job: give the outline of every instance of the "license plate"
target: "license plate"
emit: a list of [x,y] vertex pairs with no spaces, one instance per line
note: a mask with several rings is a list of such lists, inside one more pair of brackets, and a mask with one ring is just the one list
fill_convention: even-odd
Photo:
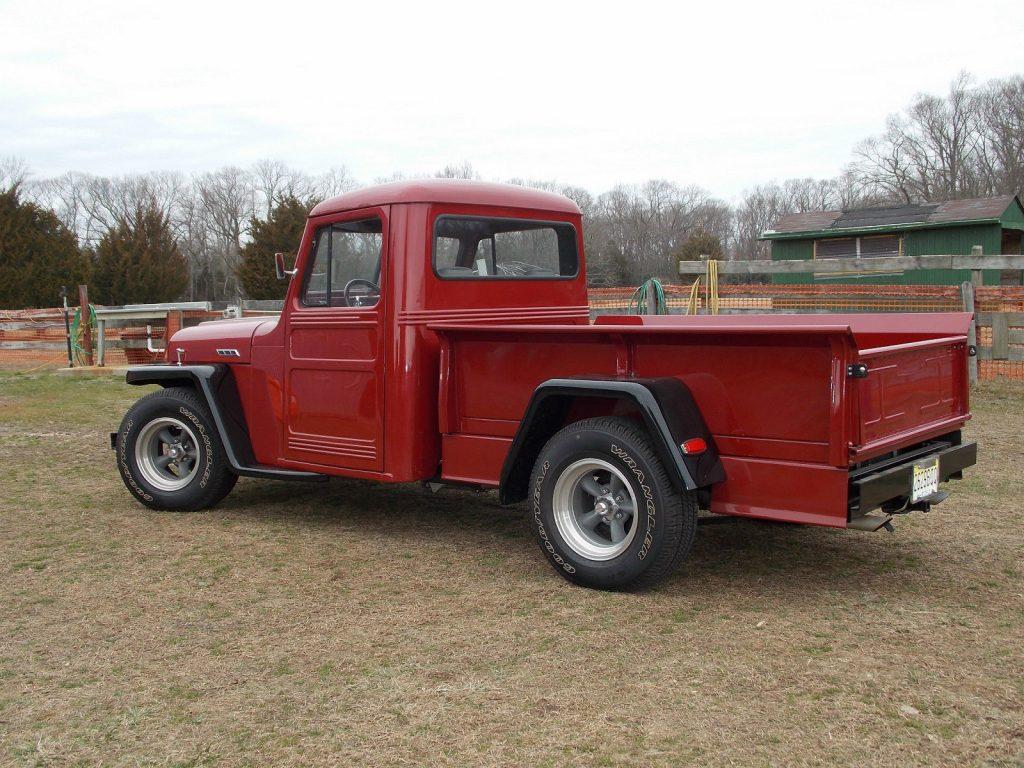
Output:
[[915,463],[913,469],[913,481],[911,497],[911,503],[916,502],[934,494],[938,491],[939,477],[938,457],[919,463]]

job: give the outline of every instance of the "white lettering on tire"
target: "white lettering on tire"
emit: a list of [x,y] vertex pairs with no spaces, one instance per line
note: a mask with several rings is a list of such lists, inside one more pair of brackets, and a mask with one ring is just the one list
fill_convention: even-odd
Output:
[[212,461],[212,444],[209,436],[203,425],[197,417],[190,411],[183,406],[179,406],[179,411],[194,424],[202,436],[205,448],[204,457],[204,470],[199,483],[199,488],[205,488],[208,482],[211,471]]
[[625,463],[636,477],[644,496],[647,519],[647,527],[641,548],[637,551],[637,557],[641,560],[645,559],[653,542],[653,533],[656,523],[656,508],[651,489],[649,485],[645,483],[645,476],[638,466],[636,461],[627,452],[612,443],[611,452]]
[[124,431],[121,435],[119,441],[119,462],[122,474],[127,481],[130,488],[141,497],[149,502],[154,498],[138,485],[131,471],[128,463],[126,454],[128,441],[128,436],[134,423],[130,418],[126,423]]
[[541,467],[535,485],[533,495],[534,519],[538,529],[538,534],[542,541],[546,550],[554,562],[564,569],[568,573],[576,573],[575,567],[558,554],[549,538],[542,520],[541,503],[542,487],[550,466],[550,462],[545,462]]

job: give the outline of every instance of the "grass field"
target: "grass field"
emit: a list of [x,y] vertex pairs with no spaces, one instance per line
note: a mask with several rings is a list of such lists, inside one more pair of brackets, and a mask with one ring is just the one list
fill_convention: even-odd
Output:
[[490,494],[336,481],[324,486],[242,480],[221,507],[204,513],[158,514],[134,504],[118,478],[106,436],[138,392],[114,380],[0,375],[0,765],[240,766],[245,765],[858,765],[1024,765],[1024,516],[1020,492],[1024,426],[1024,385],[989,383],[976,389],[970,435],[981,443],[981,462],[935,512],[898,518],[895,536],[745,522],[701,528],[692,556],[667,584],[642,594],[605,594],[568,586],[541,559],[523,508],[501,508]]

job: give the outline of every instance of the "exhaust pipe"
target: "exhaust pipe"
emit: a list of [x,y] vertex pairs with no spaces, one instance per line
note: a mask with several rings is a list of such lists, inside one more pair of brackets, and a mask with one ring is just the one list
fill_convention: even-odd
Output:
[[891,523],[893,518],[892,515],[872,515],[869,514],[851,519],[847,524],[847,528],[857,530],[869,532],[873,532],[883,528],[890,532],[895,531]]

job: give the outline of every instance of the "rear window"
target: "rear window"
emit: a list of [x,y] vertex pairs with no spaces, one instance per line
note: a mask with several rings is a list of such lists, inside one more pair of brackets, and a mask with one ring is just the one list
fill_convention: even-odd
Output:
[[578,255],[575,228],[569,223],[518,219],[454,216],[440,216],[435,222],[433,260],[435,274],[442,279],[522,279],[529,280],[571,278],[578,274]]

